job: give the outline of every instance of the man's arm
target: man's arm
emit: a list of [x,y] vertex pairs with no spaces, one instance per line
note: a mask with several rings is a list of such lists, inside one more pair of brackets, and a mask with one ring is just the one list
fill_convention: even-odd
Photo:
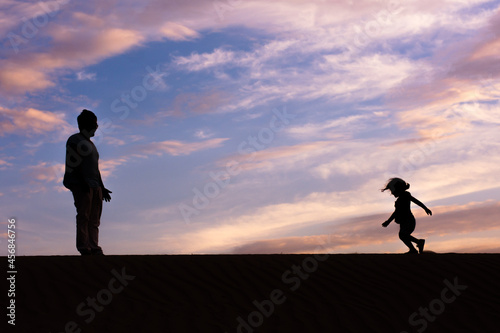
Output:
[[412,196],[411,196],[410,200],[419,206],[424,209],[427,214],[428,215],[432,215],[431,209],[430,211],[422,202],[421,202],[417,199]]
[[73,135],[67,140],[66,147],[65,172],[63,182],[64,186],[70,189],[77,186],[86,186],[86,183],[82,173],[82,167],[83,157],[78,153],[77,144],[75,141],[75,137]]
[[99,173],[99,182],[102,189],[103,199],[104,200],[107,202],[109,202],[111,199],[110,193],[112,193],[113,192],[105,188],[101,177],[100,172]]

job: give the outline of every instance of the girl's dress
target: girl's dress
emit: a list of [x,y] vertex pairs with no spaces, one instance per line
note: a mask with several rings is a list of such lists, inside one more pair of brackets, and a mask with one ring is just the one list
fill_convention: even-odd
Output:
[[395,213],[396,211],[395,220],[396,223],[400,224],[400,233],[411,234],[415,229],[416,222],[414,216],[411,211],[410,207],[411,201],[411,195],[409,191],[405,191],[398,197],[395,203]]

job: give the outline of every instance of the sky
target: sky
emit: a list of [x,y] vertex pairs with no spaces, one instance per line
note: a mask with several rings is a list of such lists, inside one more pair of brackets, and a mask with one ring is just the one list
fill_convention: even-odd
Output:
[[395,197],[380,191],[390,177],[401,177],[411,185],[409,191],[434,212],[430,217],[417,205],[411,206],[418,223],[413,236],[426,239],[426,250],[437,252],[500,252],[500,103],[500,1],[472,0],[367,0],[347,1],[310,0],[262,1],[258,0],[108,1],[53,0],[28,2],[0,0],[0,235],[0,255],[7,255],[7,223],[15,218],[17,255],[76,255],[76,213],[71,192],[62,186],[66,139],[78,131],[76,118],[82,109],[91,109],[98,117],[99,128],[93,140],[100,152],[99,164],[105,186],[113,192],[111,202],[104,203],[99,242],[106,254],[236,254],[259,253],[400,253],[408,250],[398,238],[398,225],[380,226],[393,213]]

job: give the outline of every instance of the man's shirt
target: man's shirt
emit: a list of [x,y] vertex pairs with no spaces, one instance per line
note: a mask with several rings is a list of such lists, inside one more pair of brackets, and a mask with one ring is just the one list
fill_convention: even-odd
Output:
[[63,184],[69,189],[76,186],[81,187],[99,187],[103,186],[101,177],[98,166],[99,155],[97,149],[91,140],[86,138],[83,134],[78,133],[69,137],[66,146],[66,166]]

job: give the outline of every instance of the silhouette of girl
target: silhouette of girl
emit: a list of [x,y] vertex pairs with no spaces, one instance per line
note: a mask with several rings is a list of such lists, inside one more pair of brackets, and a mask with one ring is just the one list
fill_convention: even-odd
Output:
[[[394,219],[397,224],[400,224],[399,238],[408,246],[409,250],[406,254],[414,254],[423,253],[425,241],[424,239],[417,239],[410,234],[415,230],[416,222],[415,218],[412,213],[410,207],[410,202],[413,202],[425,210],[428,215],[432,215],[432,212],[425,205],[415,198],[406,190],[410,188],[410,184],[399,178],[390,178],[385,188],[381,189],[382,192],[390,190],[392,195],[397,198],[395,205],[395,210],[388,220],[381,224],[383,227],[387,227]],[[412,242],[416,243],[419,250],[418,252],[414,247]]]

